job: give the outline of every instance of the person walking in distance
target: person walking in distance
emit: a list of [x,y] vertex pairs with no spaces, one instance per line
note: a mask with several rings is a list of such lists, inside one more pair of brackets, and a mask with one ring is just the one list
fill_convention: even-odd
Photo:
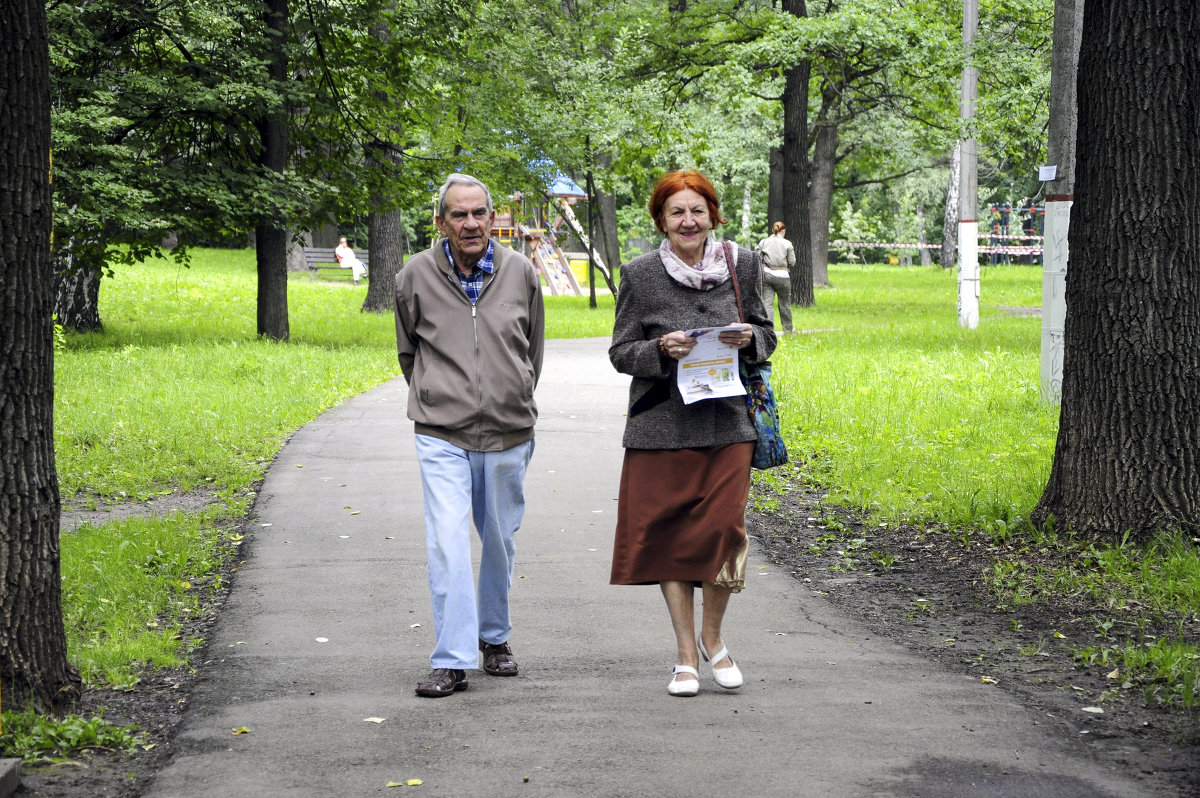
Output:
[[[489,237],[496,217],[490,192],[480,180],[455,172],[440,187],[435,222],[442,236],[431,248],[412,257],[395,277],[395,312],[399,363],[409,387],[408,417],[414,421],[416,449],[422,477],[429,580],[436,642],[430,658],[432,672],[415,687],[417,696],[443,697],[468,687],[466,671],[481,665],[488,675],[505,677],[519,674],[509,641],[511,630],[509,594],[513,578],[516,535],[524,514],[523,480],[533,451],[537,410],[533,394],[541,372],[544,346],[544,309],[539,281],[533,264],[518,251],[499,246]],[[482,544],[478,586],[473,577],[470,538],[472,519]]]
[[786,237],[786,227],[782,221],[776,221],[772,227],[772,234],[760,242],[756,249],[762,258],[763,270],[763,284],[762,297],[769,316],[774,317],[775,296],[778,296],[779,315],[785,333],[793,332],[792,312],[790,301],[790,282],[789,269],[794,266],[796,258],[793,245]]

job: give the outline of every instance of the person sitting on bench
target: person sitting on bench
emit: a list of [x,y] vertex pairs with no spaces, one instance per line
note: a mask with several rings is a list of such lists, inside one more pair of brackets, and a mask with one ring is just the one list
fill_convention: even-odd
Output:
[[339,237],[339,243],[334,252],[336,258],[339,264],[343,268],[350,268],[353,272],[353,283],[358,286],[361,277],[367,274],[367,268],[357,257],[352,248],[348,245],[346,237]]

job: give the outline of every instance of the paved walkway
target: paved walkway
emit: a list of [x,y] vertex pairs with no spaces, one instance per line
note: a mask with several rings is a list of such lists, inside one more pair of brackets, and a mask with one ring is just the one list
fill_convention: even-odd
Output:
[[[245,544],[246,558],[212,639],[192,702],[174,743],[175,756],[145,794],[157,798],[193,796],[358,796],[412,794],[431,796],[919,796],[923,798],[1145,796],[1147,788],[1072,754],[1037,725],[1038,716],[998,689],[941,669],[848,620],[752,550],[748,588],[731,601],[725,637],[748,679],[741,691],[723,692],[703,670],[701,696],[671,699],[665,691],[675,648],[658,589],[607,585],[627,381],[607,365],[607,339],[550,342],[538,397],[541,418],[527,483],[528,515],[519,535],[513,642],[522,676],[505,680],[472,673],[469,690],[437,700],[415,698],[412,687],[427,671],[433,631],[425,579],[420,485],[403,380],[395,380],[349,401],[306,426],[285,446],[267,476],[256,509],[256,528]],[[386,787],[419,778],[421,787]]]

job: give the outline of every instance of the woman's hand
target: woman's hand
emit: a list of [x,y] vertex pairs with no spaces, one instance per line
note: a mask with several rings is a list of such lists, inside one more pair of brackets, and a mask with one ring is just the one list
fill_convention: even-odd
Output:
[[687,336],[684,331],[676,331],[659,336],[658,347],[661,352],[671,358],[677,360],[681,359],[689,354],[695,345],[697,339]]
[[742,323],[728,325],[731,327],[737,327],[737,330],[729,329],[720,332],[718,338],[721,342],[739,349],[746,348],[753,340],[753,329],[750,324]]

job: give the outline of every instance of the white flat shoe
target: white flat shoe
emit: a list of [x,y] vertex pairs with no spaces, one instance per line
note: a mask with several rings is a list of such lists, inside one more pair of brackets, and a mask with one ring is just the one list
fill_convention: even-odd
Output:
[[[696,669],[690,666],[682,665],[674,665],[672,678],[669,682],[667,688],[670,695],[680,697],[689,697],[697,695],[699,691],[698,673]],[[677,681],[675,676],[682,673],[694,676],[692,680]]]
[[[699,635],[696,641],[700,652],[705,661],[713,662],[712,672],[714,679],[718,685],[726,689],[735,689],[743,686],[743,676],[736,663],[728,654],[727,648],[723,646],[716,654],[710,657]],[[731,665],[723,668],[717,668],[716,663],[726,658],[730,659]]]

